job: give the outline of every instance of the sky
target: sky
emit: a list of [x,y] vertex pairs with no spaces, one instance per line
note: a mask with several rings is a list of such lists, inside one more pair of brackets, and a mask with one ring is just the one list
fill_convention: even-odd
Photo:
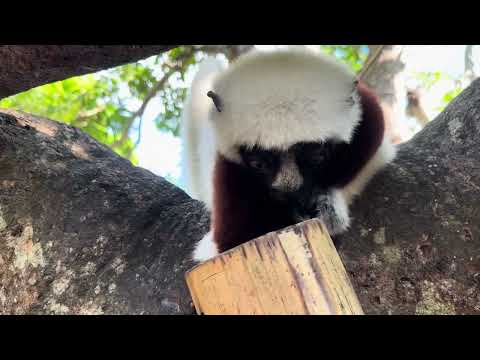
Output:
[[[152,102],[147,108],[142,123],[142,137],[137,150],[139,161],[139,166],[143,167],[160,176],[165,177],[182,188],[184,184],[180,181],[181,175],[181,140],[170,134],[160,132],[156,127],[153,120],[162,108],[162,104],[158,100]],[[415,72],[434,72],[439,71],[446,75],[456,78],[464,73],[464,59],[465,45],[406,45],[405,54],[407,66],[406,70],[407,78],[406,82],[408,86],[415,87],[417,82],[411,78]],[[438,107],[441,103],[441,98],[452,86],[452,82],[448,80],[441,80],[431,89],[423,95],[424,105],[430,118],[434,118],[439,112]],[[412,119],[405,118],[406,131],[417,126]],[[276,47],[271,45],[255,45],[261,50],[269,50]],[[185,77],[188,85],[194,74],[192,72]],[[311,45],[312,48],[319,45]]]

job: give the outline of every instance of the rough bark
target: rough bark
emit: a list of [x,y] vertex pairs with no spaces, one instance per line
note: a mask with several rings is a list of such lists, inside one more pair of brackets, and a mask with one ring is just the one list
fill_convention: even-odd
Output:
[[29,46],[3,45],[0,49],[0,99],[32,88],[43,84],[65,79],[72,76],[76,76],[94,72],[146,58],[163,52],[175,46],[169,45],[154,45],[150,46],[128,45],[97,46],[73,45],[33,45]]
[[480,81],[477,80],[450,104],[443,113],[430,123],[410,141],[401,145],[396,161],[371,183],[364,194],[354,206],[353,213],[356,219],[350,231],[343,239],[344,246],[341,250],[341,254],[350,273],[365,311],[374,314],[480,314],[480,102]]
[[478,45],[467,45],[465,49],[465,63],[464,80],[468,86],[474,80],[479,76],[479,65],[478,67],[476,56],[478,57],[479,52]]
[[85,313],[126,314],[173,314],[191,312],[190,301],[184,282],[184,274],[192,265],[189,258],[193,242],[198,241],[208,226],[208,217],[200,204],[190,199],[184,192],[146,170],[134,166],[77,129],[52,121],[10,111],[1,111],[0,116],[0,313],[7,314],[81,314]]
[[[189,258],[193,245],[208,229],[208,215],[202,206],[177,188],[146,170],[135,167],[75,128],[29,115],[4,110],[0,112],[0,313],[67,314],[97,313],[110,314],[183,314],[192,312],[183,274],[193,265]],[[340,254],[350,275],[364,310],[367,314],[480,314],[480,121],[480,79],[476,81],[410,141],[401,145],[396,161],[375,178],[351,210],[354,220],[351,230],[341,240]]]

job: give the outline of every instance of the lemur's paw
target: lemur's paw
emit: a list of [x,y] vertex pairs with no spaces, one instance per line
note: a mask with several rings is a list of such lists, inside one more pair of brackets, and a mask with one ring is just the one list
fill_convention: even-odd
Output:
[[318,196],[316,200],[315,213],[316,217],[323,221],[330,235],[337,235],[346,231],[350,224],[350,219],[348,213],[348,207],[341,193],[337,192],[331,192],[333,193]]

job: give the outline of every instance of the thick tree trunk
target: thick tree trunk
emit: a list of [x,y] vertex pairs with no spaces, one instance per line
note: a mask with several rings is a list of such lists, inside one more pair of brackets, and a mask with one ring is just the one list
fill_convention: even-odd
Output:
[[77,129],[52,121],[10,111],[0,112],[0,313],[48,313],[63,314],[100,313],[133,314],[148,313],[165,314],[185,313],[191,311],[183,274],[193,265],[188,259],[193,245],[208,228],[208,217],[200,204],[187,196],[184,192],[146,170],[134,167],[128,162]]
[[163,52],[175,46],[169,45],[140,46],[136,45],[121,46],[119,45],[103,46],[68,45],[64,46],[54,45],[34,45],[30,46],[2,45],[0,49],[0,99],[32,88],[43,84],[65,79],[69,77],[90,73],[146,58]]
[[477,80],[450,104],[443,113],[430,123],[410,141],[401,145],[396,161],[369,185],[366,192],[355,205],[353,211],[356,221],[343,241],[345,245],[340,252],[356,286],[361,303],[367,313],[422,314],[480,314],[480,101],[480,81]]
[[[11,111],[2,111],[0,118],[0,313],[69,313],[179,314],[192,312],[183,274],[194,264],[188,259],[193,245],[208,229],[208,215],[202,206],[173,185],[143,169],[135,167],[78,130],[62,124]],[[480,313],[480,102],[480,80],[477,80],[447,107],[445,111],[409,142],[401,145],[397,160],[374,179],[352,210],[354,219],[351,231],[343,237],[340,253],[366,314],[451,314]]]
[[465,49],[465,63],[464,80],[467,86],[479,76],[479,70],[478,56],[480,55],[479,46],[477,45],[467,45]]

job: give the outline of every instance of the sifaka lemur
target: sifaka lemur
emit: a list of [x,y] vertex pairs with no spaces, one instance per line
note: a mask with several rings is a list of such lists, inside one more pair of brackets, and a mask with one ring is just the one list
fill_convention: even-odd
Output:
[[376,97],[366,85],[359,81],[349,69],[328,56],[297,48],[272,51],[251,51],[226,68],[219,60],[208,59],[202,64],[194,80],[185,104],[182,122],[187,183],[188,190],[193,197],[203,201],[211,212],[212,220],[211,229],[196,246],[193,256],[195,260],[203,261],[254,238],[310,218],[321,218],[332,236],[342,233],[350,226],[349,207],[354,197],[359,194],[373,175],[395,157],[395,147],[385,135],[383,114]]

